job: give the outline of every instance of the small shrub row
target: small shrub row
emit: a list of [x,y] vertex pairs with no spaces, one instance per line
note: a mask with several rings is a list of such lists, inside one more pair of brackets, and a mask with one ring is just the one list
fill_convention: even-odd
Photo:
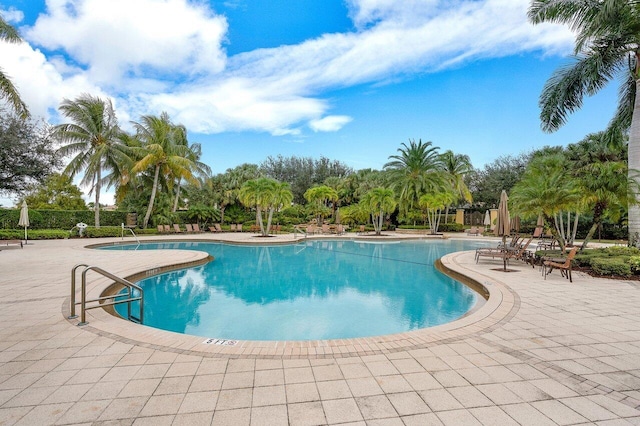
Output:
[[[28,240],[62,239],[69,237],[69,231],[63,230],[50,229],[46,230],[32,230],[28,231]],[[16,230],[8,230],[0,230],[0,240],[19,239],[24,239],[24,231]]]
[[593,258],[591,264],[592,269],[596,274],[606,276],[619,276],[628,277],[632,275],[631,265],[628,260],[620,257],[602,257],[598,258]]

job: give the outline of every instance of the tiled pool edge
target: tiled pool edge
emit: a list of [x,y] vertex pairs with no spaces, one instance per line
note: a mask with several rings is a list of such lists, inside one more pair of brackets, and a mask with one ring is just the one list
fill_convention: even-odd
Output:
[[[477,282],[488,290],[489,300],[478,310],[453,322],[428,328],[398,334],[350,339],[298,341],[240,341],[234,346],[227,346],[204,344],[205,337],[180,334],[131,323],[113,316],[100,308],[87,312],[88,324],[82,329],[116,340],[149,348],[208,357],[293,359],[300,358],[336,358],[380,354],[423,348],[436,343],[440,343],[492,329],[513,316],[519,307],[519,298],[503,283],[464,266],[458,259],[465,256],[472,256],[471,252],[456,252],[445,256],[440,260],[445,269]],[[206,253],[199,252],[199,259],[182,262],[177,267],[175,262],[149,268],[155,270],[175,269],[185,267],[185,263],[206,261]],[[111,283],[105,279],[92,287],[89,297],[100,295]],[[63,314],[67,317],[69,298],[62,306]],[[128,276],[146,274],[145,270],[132,271]]]

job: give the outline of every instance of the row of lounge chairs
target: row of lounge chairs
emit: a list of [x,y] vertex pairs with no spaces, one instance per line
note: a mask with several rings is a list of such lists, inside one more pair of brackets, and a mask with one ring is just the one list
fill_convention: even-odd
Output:
[[341,235],[345,233],[345,229],[344,225],[338,224],[333,225],[325,224],[319,226],[315,224],[309,224],[305,226],[300,226],[300,228],[304,228],[307,234],[307,235],[324,234],[330,234]]
[[181,228],[179,224],[173,224],[173,226],[167,225],[157,225],[157,229],[159,233],[167,234],[170,233],[200,233],[205,232],[200,229],[198,223],[194,224],[186,224],[184,232]]

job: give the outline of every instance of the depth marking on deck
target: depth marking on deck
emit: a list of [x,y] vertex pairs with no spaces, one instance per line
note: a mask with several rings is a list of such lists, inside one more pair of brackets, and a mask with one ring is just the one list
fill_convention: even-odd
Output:
[[233,346],[237,345],[238,341],[237,340],[217,339],[208,339],[203,342],[203,344],[209,344],[227,346]]

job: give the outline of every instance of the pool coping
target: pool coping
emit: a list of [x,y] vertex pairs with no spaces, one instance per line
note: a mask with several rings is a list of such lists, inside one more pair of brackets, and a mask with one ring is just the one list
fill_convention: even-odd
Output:
[[[208,339],[204,337],[171,332],[133,323],[112,315],[103,309],[95,309],[86,312],[88,325],[81,326],[85,330],[123,342],[166,351],[209,357],[292,359],[301,358],[332,358],[371,355],[424,348],[434,344],[473,335],[496,327],[513,316],[519,308],[519,300],[516,294],[504,284],[488,276],[464,266],[460,259],[469,255],[469,251],[449,253],[439,260],[446,273],[459,280],[463,278],[474,282],[488,294],[488,299],[481,307],[454,321],[440,325],[396,334],[346,339],[291,341],[265,341]],[[149,269],[132,270],[127,279],[148,276],[207,262],[209,257],[208,253],[188,250],[189,256],[184,255],[185,250],[166,249],[174,253],[164,259],[175,259]],[[111,280],[99,278],[92,283],[87,293],[87,298],[96,298],[114,284]],[[69,313],[69,297],[61,307],[66,318]],[[68,319],[73,323],[78,323],[79,319]],[[159,242],[163,240],[148,240],[145,242]],[[89,248],[105,244],[93,244]],[[293,242],[280,242],[280,244],[290,244]],[[182,241],[195,241],[186,239]]]

